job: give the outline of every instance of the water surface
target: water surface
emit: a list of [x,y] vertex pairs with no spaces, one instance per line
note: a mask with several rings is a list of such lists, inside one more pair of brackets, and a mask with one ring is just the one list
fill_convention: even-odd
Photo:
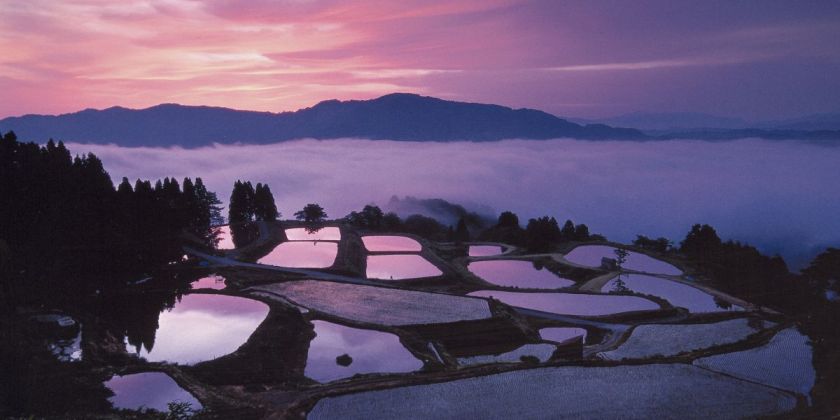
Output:
[[[416,371],[423,367],[423,363],[412,355],[400,342],[397,335],[379,331],[353,328],[325,321],[313,320],[316,336],[310,343],[305,372],[306,376],[319,382],[327,382],[352,376],[356,374],[377,373],[395,373]],[[337,363],[336,358],[345,354],[349,355],[353,360],[347,367]]]
[[422,248],[421,244],[417,241],[411,238],[403,236],[391,236],[378,235],[374,236],[363,236],[362,239],[365,247],[368,251],[375,252],[384,252],[388,251],[399,252],[419,252]]
[[296,242],[285,242],[280,244],[276,247],[267,255],[259,259],[257,263],[282,267],[301,268],[328,268],[334,264],[338,249],[338,244],[334,242],[312,241],[298,241]]
[[203,294],[187,294],[170,310],[163,311],[158,318],[158,327],[151,348],[142,347],[137,348],[126,343],[126,348],[129,353],[135,353],[151,362],[167,361],[182,364],[192,364],[217,358],[233,352],[246,342],[249,337],[265,318],[269,311],[268,305],[256,300],[232,296]]
[[229,225],[225,225],[217,228],[218,232],[217,238],[220,240],[217,243],[216,248],[220,250],[231,250],[235,248],[231,231]]
[[205,289],[220,290],[226,288],[225,282],[225,278],[219,275],[213,274],[212,275],[199,279],[191,283],[191,288],[194,290],[201,289]]
[[594,316],[615,314],[624,312],[660,309],[659,305],[652,301],[638,297],[632,296],[599,295],[560,293],[544,293],[510,292],[485,290],[468,293],[469,296],[486,297],[493,297],[509,305],[529,309],[565,315]]
[[467,267],[471,272],[484,280],[495,285],[508,287],[531,288],[553,289],[571,286],[576,283],[571,280],[559,277],[547,269],[543,268],[538,270],[531,261],[505,260],[471,262]]
[[366,274],[367,278],[387,280],[393,280],[439,276],[443,272],[422,256],[413,254],[398,254],[394,255],[371,255],[367,257],[367,263]]
[[336,227],[325,227],[311,232],[308,228],[294,228],[286,229],[285,232],[287,239],[291,241],[302,240],[320,240],[339,241],[341,238],[340,228]]
[[[728,304],[724,301],[716,300],[712,295],[693,287],[681,283],[646,275],[629,274],[620,276],[625,287],[631,291],[660,297],[666,300],[674,306],[686,308],[691,312],[699,313],[706,312],[733,311],[744,310],[740,306]],[[618,291],[618,277],[608,282],[602,289],[602,292]]]
[[[670,264],[665,262],[637,252],[628,251],[626,262],[623,264],[623,268],[638,271],[655,274],[674,275],[681,275],[682,271]],[[600,245],[584,245],[577,247],[563,257],[569,261],[574,263],[591,267],[600,267],[602,257],[616,259],[615,247]]]
[[485,245],[469,245],[468,255],[471,257],[493,256],[501,254],[503,251],[503,247],[499,246]]
[[182,388],[167,374],[160,372],[145,372],[122,376],[116,375],[106,382],[105,386],[115,394],[109,400],[115,408],[132,410],[151,409],[163,412],[168,412],[167,404],[171,402],[188,402],[193,410],[202,409],[201,403],[191,394]]

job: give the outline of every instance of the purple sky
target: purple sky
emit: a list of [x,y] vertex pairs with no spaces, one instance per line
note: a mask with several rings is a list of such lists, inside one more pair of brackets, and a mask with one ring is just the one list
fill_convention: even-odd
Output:
[[414,92],[443,98],[537,108],[564,116],[603,117],[634,111],[694,111],[756,119],[785,117],[840,110],[840,1],[553,1],[489,0],[411,1],[369,0],[350,3],[336,0],[152,0],[136,1],[70,0],[0,0],[0,116],[64,112],[117,105],[139,108],[166,102],[274,111],[293,110],[327,99],[365,99],[396,91]]

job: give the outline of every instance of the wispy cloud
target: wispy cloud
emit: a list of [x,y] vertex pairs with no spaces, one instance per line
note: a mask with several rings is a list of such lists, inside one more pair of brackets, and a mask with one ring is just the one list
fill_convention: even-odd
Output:
[[[747,2],[703,2],[675,7],[668,0],[654,0],[647,4],[539,1],[535,0],[364,0],[349,2],[338,0],[0,0],[0,92],[15,92],[15,101],[0,101],[0,116],[37,112],[67,112],[83,108],[119,105],[141,107],[172,101],[274,111],[293,110],[326,99],[367,99],[383,93],[385,87],[464,100],[491,102],[560,111],[563,103],[632,103],[640,91],[653,91],[644,75],[656,70],[673,74],[705,66],[736,72],[734,64],[769,63],[771,58],[789,66],[801,65],[801,56],[839,62],[837,18],[840,12],[829,4],[744,6]],[[814,67],[803,65],[784,73],[796,88],[779,94],[779,81],[769,76],[772,72],[753,70],[753,81],[765,89],[749,88],[751,96],[766,92],[766,98],[754,99],[726,86],[720,90],[738,110],[745,104],[773,101],[792,109],[802,109],[799,98],[811,94],[809,104],[836,103],[826,85],[839,84],[837,76],[816,78]],[[696,107],[711,94],[707,87],[722,86],[734,76],[718,73],[671,86],[679,92],[663,92],[646,103],[667,103],[679,97],[685,107]],[[602,73],[612,76],[621,72],[625,78],[618,89],[591,75]],[[292,92],[282,93],[253,87],[288,87]]]
[[612,71],[627,71],[648,70],[665,69],[679,67],[710,66],[729,65],[753,62],[770,58],[770,56],[765,54],[744,54],[739,56],[734,56],[668,59],[628,62],[585,64],[570,65],[544,68],[544,70],[566,72]]

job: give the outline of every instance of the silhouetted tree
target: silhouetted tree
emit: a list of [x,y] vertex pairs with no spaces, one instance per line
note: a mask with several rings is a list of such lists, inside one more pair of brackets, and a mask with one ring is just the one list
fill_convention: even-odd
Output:
[[519,220],[518,216],[514,213],[509,211],[505,211],[500,214],[496,227],[520,227]]
[[573,239],[577,241],[586,241],[592,238],[591,237],[588,226],[584,224],[578,224],[575,228],[573,236]]
[[383,216],[382,223],[382,229],[386,231],[398,231],[402,229],[402,221],[396,213],[392,212],[388,212]]
[[0,236],[9,246],[10,275],[4,275],[3,281],[14,281],[18,294],[30,297],[47,294],[88,293],[94,289],[121,287],[125,277],[150,266],[176,260],[182,255],[180,235],[184,230],[196,230],[203,237],[207,209],[192,205],[195,185],[185,181],[186,194],[175,179],[166,178],[155,183],[155,189],[149,181],[137,181],[133,188],[128,179],[123,178],[116,189],[100,160],[93,154],[72,157],[62,142],[48,141],[43,147],[33,143],[20,143],[12,132],[0,136],[0,204]]
[[671,247],[671,241],[666,238],[662,237],[656,239],[652,239],[647,237],[643,235],[637,235],[636,239],[633,242],[633,244],[641,248],[642,248],[662,253],[665,253],[669,251]]
[[230,199],[228,220],[230,224],[233,224],[252,221],[254,217],[253,206],[253,198],[255,194],[250,182],[242,182],[238,179],[234,184]]
[[680,252],[692,258],[702,261],[709,261],[715,258],[721,247],[722,242],[713,228],[708,225],[695,224],[682,242],[681,241]]
[[454,239],[456,243],[460,243],[465,242],[470,240],[470,234],[465,221],[462,217],[458,222],[454,234]]
[[352,225],[363,228],[374,230],[382,230],[385,216],[380,208],[374,205],[365,205],[361,212],[356,212],[354,211],[344,217],[344,221]]
[[565,241],[569,241],[574,240],[575,236],[575,226],[572,220],[566,220],[560,232],[560,240]]
[[322,207],[317,204],[311,203],[306,205],[303,209],[295,213],[296,219],[303,221],[307,223],[314,223],[321,222],[328,217],[326,213]]
[[829,289],[840,293],[840,249],[832,248],[827,248],[826,250],[815,257],[810,263],[808,267],[801,271],[813,284],[818,289]]
[[531,251],[541,252],[548,251],[560,238],[560,230],[555,218],[545,216],[540,218],[530,219],[525,230],[525,235],[526,247]]
[[403,231],[427,238],[437,240],[442,240],[445,238],[449,238],[448,229],[436,220],[430,217],[416,214],[407,217],[403,223]]
[[253,207],[255,216],[257,220],[273,221],[277,219],[279,215],[276,206],[274,198],[269,186],[265,184],[258,183],[255,190]]

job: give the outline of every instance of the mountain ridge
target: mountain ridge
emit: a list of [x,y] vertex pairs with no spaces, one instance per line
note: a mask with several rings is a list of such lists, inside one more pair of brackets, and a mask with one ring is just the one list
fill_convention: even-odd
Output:
[[54,115],[32,114],[0,120],[0,130],[14,130],[20,138],[33,141],[45,141],[52,138],[68,141],[95,143],[112,143],[125,146],[173,146],[194,147],[218,143],[262,144],[302,138],[328,139],[350,137],[381,139],[425,141],[491,141],[509,138],[544,139],[563,137],[595,140],[604,139],[643,140],[649,138],[638,130],[608,127],[604,125],[579,125],[542,111],[524,108],[515,109],[498,105],[451,101],[406,93],[395,93],[369,100],[326,100],[301,110],[280,112],[245,111],[222,107],[162,104],[140,109],[133,109],[116,106],[100,110],[87,109],[73,113]]
[[[695,113],[634,113],[614,118],[615,122],[627,123],[626,129],[603,123],[613,120],[582,120],[566,119],[538,110],[527,108],[516,109],[500,105],[452,101],[409,93],[394,93],[368,100],[325,100],[300,110],[277,112],[240,110],[216,106],[164,103],[139,109],[114,106],[100,110],[89,108],[77,112],[55,115],[29,114],[0,120],[0,131],[15,131],[20,138],[28,141],[45,142],[50,139],[81,143],[112,144],[131,147],[199,147],[215,144],[266,144],[304,138],[326,139],[351,138],[384,139],[402,141],[466,141],[481,142],[508,139],[535,139],[569,138],[587,140],[624,140],[637,141],[687,139],[718,141],[754,137],[772,140],[806,140],[836,144],[840,139],[840,130],[832,129],[835,119],[840,128],[840,114],[824,114],[774,122],[750,123],[739,119]],[[718,123],[726,127],[693,127],[691,123],[703,122]],[[632,122],[647,120],[654,125],[646,128]],[[670,121],[681,121],[665,130]]]

